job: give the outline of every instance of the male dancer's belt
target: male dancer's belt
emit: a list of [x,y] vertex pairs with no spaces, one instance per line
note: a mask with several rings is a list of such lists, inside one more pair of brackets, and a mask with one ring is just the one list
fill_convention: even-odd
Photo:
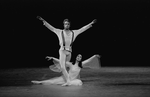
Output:
[[72,48],[70,46],[67,50],[65,46],[63,46],[63,47],[65,51],[72,52]]

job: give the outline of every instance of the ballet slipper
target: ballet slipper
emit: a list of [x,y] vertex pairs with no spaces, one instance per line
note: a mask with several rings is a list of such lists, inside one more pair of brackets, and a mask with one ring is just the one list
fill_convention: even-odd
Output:
[[31,81],[32,83],[37,84],[41,84],[43,82],[39,81]]

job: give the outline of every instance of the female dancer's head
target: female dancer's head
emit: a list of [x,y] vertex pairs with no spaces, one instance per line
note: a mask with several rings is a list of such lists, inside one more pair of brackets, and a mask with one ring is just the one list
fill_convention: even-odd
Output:
[[76,58],[76,62],[77,60],[78,62],[82,60],[82,55],[80,54],[78,54]]
[[82,55],[80,53],[76,58],[76,62],[81,69],[82,67]]
[[70,26],[70,23],[68,19],[66,19],[63,21],[64,27],[65,30],[69,30]]

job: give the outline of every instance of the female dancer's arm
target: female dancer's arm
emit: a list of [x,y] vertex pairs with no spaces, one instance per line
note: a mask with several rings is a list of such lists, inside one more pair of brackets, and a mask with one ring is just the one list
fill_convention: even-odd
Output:
[[50,70],[54,71],[55,72],[61,72],[61,68],[60,64],[59,59],[52,57],[47,56],[46,59],[47,57],[49,61],[50,60],[52,59],[54,64],[49,66]]
[[[62,72],[60,64],[60,60],[56,58],[47,56],[46,58],[48,58],[48,60],[51,60],[52,58],[54,65],[50,65],[49,67],[52,71],[57,72]],[[72,64],[72,63],[67,61],[65,65],[67,67],[71,68]]]
[[52,57],[47,56],[45,57],[49,59],[47,60],[51,60],[52,59],[58,62],[59,62],[59,59]]
[[[93,56],[86,60],[82,62],[82,67],[84,68],[88,67],[89,68],[99,69],[100,67],[100,59],[99,61],[100,56],[98,55],[93,55]],[[97,58],[96,59],[96,57],[97,57]]]
[[89,62],[95,57],[98,55],[93,55],[93,56],[86,60],[82,61],[82,65],[84,65]]
[[[60,60],[56,58],[47,56],[45,57],[49,59],[47,60],[49,60],[53,59],[54,61],[55,64],[57,62],[60,66]],[[71,67],[72,66],[72,62],[70,62],[66,61],[66,67]]]

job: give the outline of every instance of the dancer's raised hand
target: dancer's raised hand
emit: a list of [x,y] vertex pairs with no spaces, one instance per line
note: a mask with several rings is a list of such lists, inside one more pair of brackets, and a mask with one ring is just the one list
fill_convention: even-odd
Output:
[[52,57],[46,56],[46,59],[50,60],[54,58]]
[[97,20],[95,19],[88,25],[92,26],[92,24],[96,23]]
[[97,21],[97,19],[94,19],[92,22],[92,24],[96,23]]
[[100,55],[98,54],[95,55],[99,58],[100,58]]
[[44,21],[44,19],[39,16],[37,16],[37,20],[38,18],[39,20]]

